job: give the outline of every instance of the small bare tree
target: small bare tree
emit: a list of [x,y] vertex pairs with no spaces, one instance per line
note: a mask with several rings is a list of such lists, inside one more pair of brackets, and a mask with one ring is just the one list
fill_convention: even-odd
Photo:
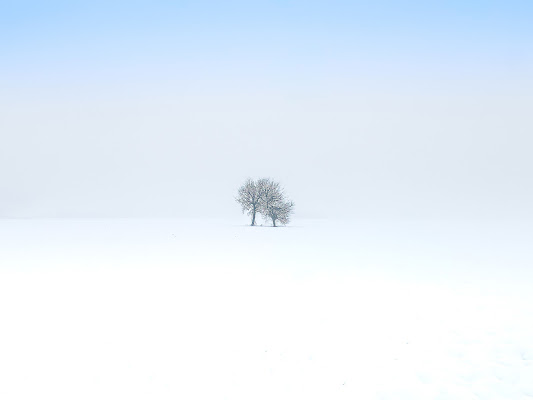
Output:
[[258,188],[258,184],[252,179],[248,178],[243,185],[239,188],[238,193],[236,200],[242,207],[242,213],[247,212],[247,214],[251,216],[252,220],[251,222],[251,226],[255,226],[256,214],[259,210],[260,206],[260,196]]
[[278,221],[284,225],[289,224],[291,215],[293,212],[294,203],[291,201],[285,201],[287,202],[282,201],[282,202],[272,204],[270,207],[265,210],[265,213],[268,218],[272,220],[273,227],[276,227],[276,221]]
[[265,219],[270,219],[275,228],[277,220],[284,225],[289,223],[292,212],[293,214],[294,203],[285,199],[284,192],[279,183],[267,178],[263,178],[258,181],[257,184],[259,195],[259,202],[260,206],[259,210]]

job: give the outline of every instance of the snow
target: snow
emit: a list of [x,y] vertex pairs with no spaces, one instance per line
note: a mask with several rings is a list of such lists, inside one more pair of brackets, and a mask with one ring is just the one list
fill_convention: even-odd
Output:
[[518,221],[367,221],[297,220],[287,228],[248,227],[245,220],[155,219],[32,219],[0,221],[0,399],[207,399],[533,399],[533,255],[529,244],[533,242],[532,224]]

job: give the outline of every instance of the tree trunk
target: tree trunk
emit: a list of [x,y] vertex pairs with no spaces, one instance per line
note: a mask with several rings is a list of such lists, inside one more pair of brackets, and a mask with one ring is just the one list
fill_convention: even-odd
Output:
[[252,226],[256,225],[255,224],[255,220],[256,214],[254,210],[252,217],[251,227]]
[[272,217],[273,227],[276,227],[276,220],[277,219],[273,218]]

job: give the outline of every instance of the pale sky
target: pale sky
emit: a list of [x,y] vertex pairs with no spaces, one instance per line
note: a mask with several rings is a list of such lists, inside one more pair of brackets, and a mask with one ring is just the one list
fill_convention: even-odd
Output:
[[163,1],[51,1],[8,1],[0,2],[0,213],[1,217],[66,216],[144,217],[157,216],[238,216],[241,212],[233,197],[244,178],[268,176],[280,181],[296,204],[297,217],[474,218],[532,218],[533,197],[533,111],[533,3],[526,1],[400,1],[364,2],[342,1],[261,1],[257,2]]

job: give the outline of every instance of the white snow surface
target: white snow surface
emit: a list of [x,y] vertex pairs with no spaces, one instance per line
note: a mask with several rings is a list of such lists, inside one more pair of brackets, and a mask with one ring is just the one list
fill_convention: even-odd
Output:
[[0,221],[0,399],[249,399],[533,399],[533,225],[518,221],[370,221],[298,220],[286,228],[248,227],[245,220],[153,219],[17,219]]

